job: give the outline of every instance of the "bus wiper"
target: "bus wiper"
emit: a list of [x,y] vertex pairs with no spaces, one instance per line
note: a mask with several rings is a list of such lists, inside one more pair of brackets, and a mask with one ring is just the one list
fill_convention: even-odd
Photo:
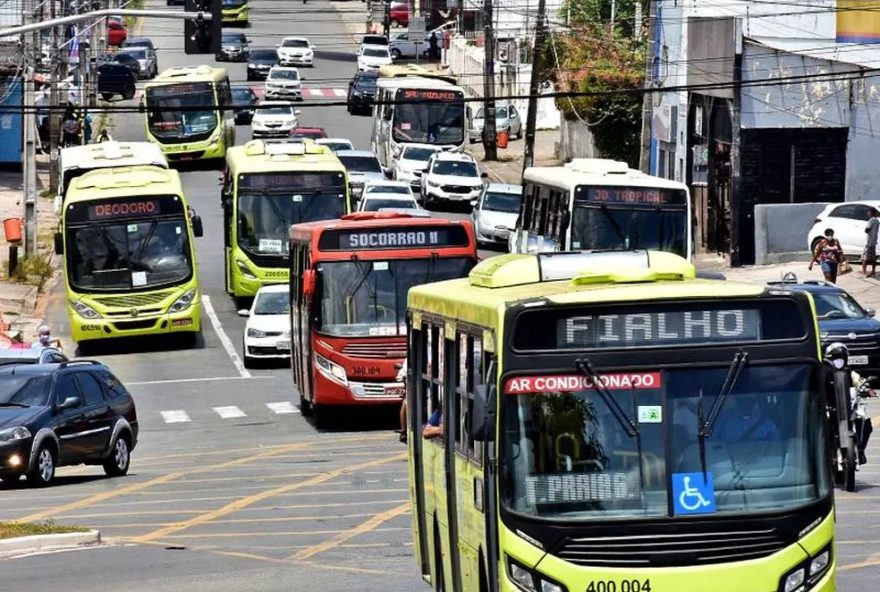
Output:
[[699,433],[701,441],[711,435],[725,400],[732,391],[744,366],[745,366],[748,360],[748,353],[740,350],[734,357],[730,365],[724,382],[715,400],[707,418],[701,422]]
[[0,407],[17,407],[26,408],[30,407],[29,405],[21,403],[15,402],[0,402]]
[[626,233],[610,211],[607,206],[603,204],[599,209],[610,222],[613,228],[618,235],[624,242],[624,248],[629,248],[629,238]]
[[611,409],[612,413],[626,432],[628,436],[633,437],[639,436],[639,431],[637,426],[628,416],[601,381],[600,378],[587,357],[583,357],[575,360],[575,366],[579,372],[590,379],[591,385],[594,389],[602,398],[606,405]]

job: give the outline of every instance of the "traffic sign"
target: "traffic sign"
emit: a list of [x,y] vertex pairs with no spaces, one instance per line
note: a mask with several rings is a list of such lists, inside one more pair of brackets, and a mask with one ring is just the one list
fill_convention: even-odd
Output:
[[408,29],[408,36],[410,41],[417,44],[424,43],[426,38],[426,31],[425,18],[421,16],[413,16],[409,18]]
[[372,12],[371,15],[371,20],[376,21],[383,21],[385,17],[386,13],[386,3],[382,2],[375,2],[375,1],[371,3]]

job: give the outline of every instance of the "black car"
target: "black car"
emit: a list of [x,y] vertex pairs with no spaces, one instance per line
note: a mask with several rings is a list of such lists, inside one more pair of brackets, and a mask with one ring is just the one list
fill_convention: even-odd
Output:
[[133,98],[136,92],[136,83],[137,79],[135,74],[131,68],[117,63],[106,63],[98,66],[98,91],[104,99],[109,101],[116,94],[122,95],[122,98],[127,100]]
[[247,67],[247,80],[265,80],[272,66],[278,65],[277,53],[275,49],[252,49],[249,53]]
[[57,363],[68,361],[68,358],[64,355],[62,351],[54,347],[42,347],[44,348],[0,349],[0,366],[19,364],[34,364]]
[[95,361],[82,360],[50,364],[32,364],[0,366],[0,479],[7,483],[15,482],[24,474],[32,485],[45,486],[51,484],[58,466],[83,464],[102,465],[107,476],[120,476],[128,473],[131,452],[137,445],[138,421],[133,397],[107,367]]
[[792,273],[780,282],[769,282],[772,285],[800,291],[809,292],[814,300],[823,350],[832,343],[838,342],[847,346],[850,367],[864,377],[876,382],[880,377],[880,321],[875,318],[875,310],[862,307],[851,295],[836,285],[820,280],[799,282]]
[[232,103],[236,124],[249,124],[253,118],[255,106],[258,100],[256,95],[250,87],[244,86],[232,87]]
[[347,109],[350,114],[362,114],[369,115],[372,110],[372,105],[376,95],[376,82],[378,78],[378,72],[373,71],[356,73],[353,79],[349,82],[349,86],[347,102]]
[[223,32],[221,40],[221,47],[219,52],[216,57],[217,61],[246,61],[248,58],[250,41],[247,38],[245,34],[233,32]]

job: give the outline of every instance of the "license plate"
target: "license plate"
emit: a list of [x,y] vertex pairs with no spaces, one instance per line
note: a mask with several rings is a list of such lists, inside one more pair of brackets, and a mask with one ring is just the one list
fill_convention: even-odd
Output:
[[395,387],[386,387],[386,395],[391,396],[398,396],[403,397],[406,393],[405,387],[401,386],[397,386]]
[[276,349],[281,350],[289,350],[291,349],[291,345],[290,341],[278,341],[276,345]]
[[851,365],[868,365],[868,356],[864,355],[859,355],[857,356],[851,356],[848,358]]

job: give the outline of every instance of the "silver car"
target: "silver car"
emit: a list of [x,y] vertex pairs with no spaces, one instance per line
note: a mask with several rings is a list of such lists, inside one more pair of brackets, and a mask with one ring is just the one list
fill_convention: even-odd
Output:
[[376,156],[373,152],[361,150],[339,150],[335,154],[346,168],[348,173],[348,182],[353,200],[359,200],[363,192],[366,183],[372,181],[385,181],[386,177]]
[[495,246],[503,244],[507,245],[509,235],[515,229],[520,210],[522,195],[522,185],[491,183],[486,186],[479,199],[473,201],[472,219],[478,244]]
[[[510,138],[520,139],[523,134],[523,123],[519,113],[515,106],[507,103],[499,102],[496,105],[496,132],[507,131]],[[477,111],[472,120],[469,132],[469,137],[471,144],[481,140],[483,131],[485,118],[484,107],[480,107]]]

